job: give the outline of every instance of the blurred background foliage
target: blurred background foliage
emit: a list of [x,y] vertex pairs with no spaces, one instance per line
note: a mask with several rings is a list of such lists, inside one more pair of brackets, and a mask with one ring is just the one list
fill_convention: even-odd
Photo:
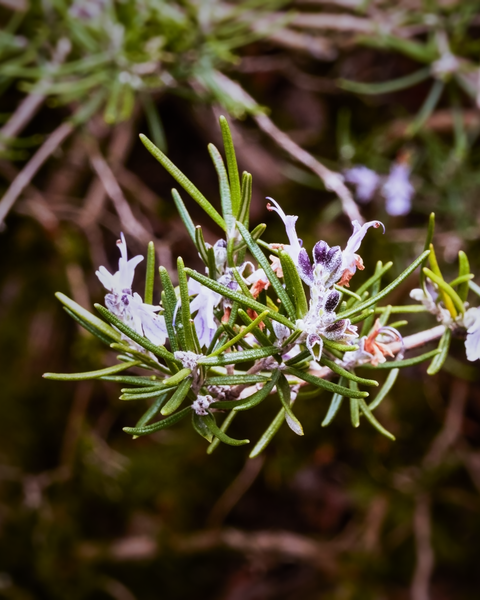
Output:
[[[120,428],[135,421],[142,407],[121,404],[112,383],[63,384],[41,380],[43,371],[82,371],[108,364],[111,356],[64,314],[52,295],[60,289],[88,308],[103,295],[93,270],[117,262],[113,241],[123,229],[133,253],[145,253],[146,243],[153,238],[161,263],[168,267],[179,253],[191,267],[200,263],[170,200],[171,179],[138,142],[137,133],[146,132],[215,204],[219,194],[205,144],[219,141],[218,114],[229,113],[240,166],[254,174],[253,220],[270,224],[265,239],[282,239],[282,225],[265,211],[265,195],[275,196],[289,214],[300,214],[299,229],[307,247],[320,238],[343,245],[351,229],[341,201],[295,156],[301,147],[334,172],[362,163],[385,175],[397,157],[407,157],[416,191],[410,215],[390,218],[380,196],[360,209],[364,217],[384,219],[388,235],[362,246],[367,277],[378,259],[395,259],[398,272],[422,249],[428,213],[437,212],[436,243],[445,274],[454,276],[458,250],[468,252],[474,273],[479,269],[480,115],[480,2],[455,0],[271,0],[74,0],[0,0],[0,193],[0,251],[1,379],[0,428],[0,597],[11,599],[183,599],[192,596],[229,600],[337,599],[341,600],[479,598],[478,543],[480,532],[480,398],[477,365],[466,365],[460,339],[440,375],[428,379],[423,365],[408,369],[380,409],[382,420],[398,439],[393,444],[367,427],[353,431],[346,413],[329,429],[320,428],[327,407],[322,396],[298,405],[298,417],[308,424],[303,440],[284,428],[262,457],[248,461],[248,450],[223,447],[210,456],[187,424],[133,442]],[[271,419],[272,409],[263,404],[258,419],[238,425],[253,440]],[[220,236],[192,205],[209,242]],[[402,302],[417,282],[412,278],[393,301]],[[294,142],[293,152],[285,152],[281,130]],[[415,327],[433,326],[426,316],[418,315]]]

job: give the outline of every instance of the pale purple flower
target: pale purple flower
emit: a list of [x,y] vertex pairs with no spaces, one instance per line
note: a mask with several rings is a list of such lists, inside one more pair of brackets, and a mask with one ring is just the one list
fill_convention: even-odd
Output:
[[136,266],[143,260],[143,256],[139,255],[128,260],[127,248],[124,236],[121,232],[121,239],[116,242],[120,252],[119,266],[118,271],[112,274],[102,265],[95,273],[102,284],[110,293],[105,296],[105,303],[109,311],[138,333],[158,345],[164,345],[167,338],[167,332],[164,317],[156,314],[160,310],[160,306],[145,305],[139,294],[132,292],[132,285]]
[[347,182],[356,186],[356,198],[361,203],[367,203],[371,201],[381,181],[381,177],[374,171],[363,165],[359,165],[345,171],[344,175]]
[[339,285],[347,285],[357,268],[363,269],[363,263],[360,256],[356,254],[367,231],[371,227],[386,229],[380,221],[371,221],[361,226],[356,220],[352,221],[353,231],[343,252],[338,245],[332,248],[324,241],[320,241],[314,246],[313,253],[314,264],[312,265],[305,249],[301,249],[298,261],[299,273],[302,279],[310,286],[330,287],[339,281]]
[[96,274],[103,286],[113,294],[120,295],[124,293],[131,293],[131,289],[133,281],[136,266],[143,260],[143,256],[138,255],[129,260],[127,256],[127,248],[124,233],[120,233],[121,239],[116,241],[121,254],[119,261],[118,271],[112,275],[104,266],[100,266]]
[[270,211],[274,211],[278,213],[284,223],[288,239],[289,239],[289,245],[284,245],[283,248],[290,256],[296,265],[298,264],[298,258],[302,245],[302,241],[298,237],[295,226],[298,216],[286,215],[278,203],[270,197],[266,197],[275,205],[267,204],[267,209]]
[[360,256],[355,253],[359,248],[369,228],[372,227],[377,228],[382,227],[385,234],[385,228],[382,222],[374,220],[360,225],[358,221],[352,221],[353,228],[353,232],[347,243],[345,248],[342,253],[342,268],[343,272],[341,285],[344,284],[348,284],[348,282],[355,273],[357,267],[363,270],[363,262]]
[[214,315],[214,310],[218,305],[222,299],[221,295],[202,285],[195,280],[191,279],[188,282],[189,295],[197,295],[190,303],[190,308],[191,314],[197,313],[194,317],[194,325],[199,342],[201,347],[208,347],[209,346],[218,327]]
[[388,214],[392,216],[399,216],[408,214],[411,209],[412,198],[414,194],[415,190],[409,179],[411,170],[408,164],[401,162],[392,165],[389,175],[382,188],[382,194],[386,200],[385,208]]
[[464,322],[467,329],[467,335],[465,344],[467,359],[470,361],[474,361],[480,359],[480,307],[475,307],[467,310],[464,317]]

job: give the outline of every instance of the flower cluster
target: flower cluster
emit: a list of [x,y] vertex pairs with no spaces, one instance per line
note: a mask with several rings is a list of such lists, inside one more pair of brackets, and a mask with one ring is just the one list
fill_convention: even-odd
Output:
[[[50,379],[67,380],[90,377],[123,383],[121,400],[153,400],[135,427],[125,427],[125,431],[137,437],[164,429],[190,414],[194,430],[211,443],[209,452],[221,441],[232,445],[247,444],[248,440],[234,440],[226,432],[236,413],[252,409],[274,393],[282,408],[251,452],[252,458],[264,449],[284,421],[299,436],[304,431],[291,406],[303,394],[327,390],[333,394],[323,425],[330,424],[345,397],[349,399],[352,424],[358,427],[361,413],[381,434],[393,439],[371,412],[383,401],[401,369],[429,360],[428,374],[440,371],[447,356],[452,332],[466,332],[467,359],[480,359],[480,308],[470,308],[466,301],[472,278],[467,257],[459,253],[459,276],[448,284],[442,277],[431,244],[434,222],[431,216],[427,249],[383,289],[382,277],[393,264],[378,261],[374,272],[355,292],[349,289],[356,271],[365,267],[358,251],[370,228],[384,228],[380,221],[352,222],[353,231],[344,248],[319,240],[309,255],[296,231],[297,216],[287,214],[272,198],[266,208],[277,213],[284,222],[288,243],[269,243],[259,239],[266,226],[262,224],[250,232],[248,210],[251,199],[251,179],[245,173],[241,184],[230,151],[227,177],[220,153],[212,151],[222,190],[222,216],[149,140],[141,138],[145,145],[226,234],[212,246],[204,242],[201,230],[195,228],[176,190],[172,194],[205,268],[202,274],[178,260],[177,287],[164,267],[159,267],[162,286],[161,304],[152,304],[155,266],[154,252],[148,252],[145,301],[132,287],[135,271],[143,256],[129,258],[123,233],[117,243],[120,253],[118,270],[112,274],[103,266],[95,273],[106,289],[105,306],[95,305],[102,319],[91,314],[61,293],[57,296],[76,320],[120,353],[118,364],[86,374],[46,374]],[[439,339],[438,348],[417,356],[403,358],[411,346],[396,328],[406,321],[389,324],[390,313],[417,312],[425,310],[433,313],[442,324],[427,341]],[[408,182],[408,166],[396,164],[386,181],[362,167],[348,177],[358,183],[359,195],[365,200],[382,184],[382,193],[406,204],[413,190]],[[425,287],[412,291],[412,296],[424,306],[382,306],[378,304],[420,267],[438,291]],[[368,391],[379,382],[357,375],[356,369],[393,369],[372,401],[367,403]],[[226,120],[221,123],[225,144],[232,147]],[[229,413],[220,426],[215,423],[225,412]],[[125,375],[126,369],[135,369],[135,375]],[[361,335],[356,328],[362,323]]]
[[345,180],[350,183],[356,186],[356,197],[359,203],[367,203],[372,200],[377,190],[380,189],[382,195],[385,199],[385,208],[387,213],[392,216],[400,216],[408,214],[411,210],[412,200],[415,190],[410,181],[411,168],[405,159],[397,162],[393,163],[388,176],[384,177],[379,175],[374,171],[362,165],[356,166],[345,171]]

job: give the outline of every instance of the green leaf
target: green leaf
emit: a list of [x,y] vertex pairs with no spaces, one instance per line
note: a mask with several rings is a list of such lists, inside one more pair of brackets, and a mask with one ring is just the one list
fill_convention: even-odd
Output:
[[272,375],[272,378],[259,390],[247,398],[233,401],[224,401],[216,402],[211,405],[214,408],[239,411],[248,410],[256,406],[266,399],[276,385],[281,371],[277,369]]
[[304,435],[303,427],[293,412],[291,406],[291,391],[289,383],[283,374],[280,374],[277,385],[277,389],[278,395],[285,411],[285,415],[287,423],[294,433],[300,436]]
[[126,362],[102,369],[88,372],[67,374],[55,373],[44,373],[43,378],[51,380],[64,381],[79,381],[93,379],[97,379],[101,377],[118,373],[132,367],[140,365],[140,361],[133,361],[129,362]]
[[270,311],[266,310],[263,312],[254,319],[254,321],[247,326],[237,335],[228,341],[222,346],[209,355],[210,357],[217,356],[222,353],[230,347],[235,345],[256,328],[260,322],[261,322],[266,318]]
[[210,443],[211,443],[213,439],[213,435],[206,425],[204,421],[200,415],[197,415],[192,409],[192,425],[194,429],[200,436],[204,438]]
[[293,261],[289,254],[284,251],[280,250],[279,255],[282,268],[284,274],[284,278],[287,290],[296,308],[296,314],[297,318],[301,319],[308,313],[308,305],[302,281],[300,277]]
[[234,439],[230,437],[216,425],[215,420],[212,414],[208,414],[208,415],[201,417],[205,424],[212,434],[222,442],[229,445],[234,446],[239,446],[244,445],[250,443],[250,440],[246,439],[240,440]]
[[155,268],[155,249],[154,244],[151,240],[148,245],[147,255],[146,278],[145,285],[145,289],[144,304],[153,304],[153,292],[154,288]]
[[125,376],[107,376],[99,378],[103,381],[109,381],[124,384],[135,386],[144,387],[150,387],[158,381],[157,385],[161,386],[163,380],[156,380],[156,376],[150,376],[146,377],[138,376]]
[[200,365],[212,367],[213,366],[223,366],[231,364],[236,364],[253,361],[280,353],[282,350],[275,346],[270,346],[261,348],[227,353],[223,356],[203,357],[199,359],[198,364]]
[[[266,229],[266,224],[260,222],[254,229],[250,234],[253,240],[260,242],[259,238],[262,236]],[[243,252],[247,247],[247,243],[243,240],[234,246],[234,252]]]
[[186,176],[179,170],[145,135],[140,134],[140,138],[142,142],[147,149],[162,165],[187,192],[202,208],[212,219],[216,223],[225,231],[226,227],[225,221],[211,204]]
[[151,94],[147,92],[144,94],[140,94],[140,99],[142,103],[148,126],[154,142],[163,152],[167,152],[167,146],[165,132],[157,109],[154,102]]
[[386,437],[395,442],[395,437],[382,426],[377,420],[363,399],[361,399],[357,402],[361,411],[365,416],[370,423],[381,433]]
[[[461,249],[458,254],[459,262],[459,278],[473,276],[470,272],[470,267],[467,255]],[[468,294],[469,286],[468,280],[465,280],[460,286],[458,290],[458,294],[462,302],[466,302]],[[454,285],[452,281],[450,285]]]
[[[453,300],[447,292],[440,285],[439,293],[443,301],[445,306],[454,319],[457,315],[457,311],[454,304]],[[434,244],[430,244],[430,252],[429,259],[431,270],[440,280],[444,281],[444,279],[437,261],[435,251],[433,245]],[[422,270],[425,276],[427,274],[423,267]]]
[[163,380],[156,385],[149,388],[144,388],[137,392],[129,390],[122,390],[123,394],[120,398],[122,400],[137,400],[155,396],[157,394],[166,390],[176,387],[186,379],[191,374],[191,370],[185,367],[170,377]]
[[190,300],[188,288],[187,278],[182,257],[178,257],[177,262],[177,266],[181,303],[180,311],[182,327],[186,345],[185,350],[195,352],[199,350],[196,346],[192,330],[192,322],[190,310]]
[[174,287],[172,283],[169,275],[165,267],[161,266],[159,268],[159,273],[163,289],[161,296],[162,301],[162,305],[164,309],[164,315],[170,346],[173,352],[180,350],[175,330],[175,325],[173,321],[177,303],[177,298]]
[[433,375],[439,372],[443,365],[448,355],[452,334],[452,329],[446,328],[444,333],[441,338],[439,342],[438,349],[439,352],[433,359],[427,370],[427,375]]
[[260,454],[268,445],[281,427],[285,421],[285,410],[283,407],[278,413],[252,450],[248,458],[254,458]]
[[246,374],[244,375],[226,375],[222,376],[208,377],[204,382],[204,386],[208,386],[215,385],[213,386],[230,385],[248,385],[258,383],[264,383],[270,380],[268,377],[261,375],[251,374]]
[[388,375],[384,383],[377,394],[375,398],[369,405],[369,409],[373,410],[378,407],[383,400],[392,388],[398,376],[400,369],[392,369]]
[[[332,421],[336,415],[343,401],[344,397],[342,394],[335,393],[332,398],[329,408],[325,417],[320,426],[324,427],[328,426]],[[344,386],[346,381],[342,376],[339,380],[339,385]]]
[[220,116],[219,120],[221,129],[226,158],[231,194],[231,201],[233,216],[238,219],[241,203],[241,192],[238,168],[234,146],[228,122],[224,116]]
[[292,320],[296,320],[296,311],[288,295],[284,289],[281,282],[273,271],[268,260],[265,256],[248,231],[240,222],[237,222],[237,226],[251,253],[263,269],[267,277],[286,310],[289,316]]
[[[227,432],[228,428],[238,413],[232,410],[226,417],[223,422],[220,428],[223,433]],[[220,441],[216,436],[207,449],[207,454],[211,455],[216,448],[217,448],[220,443]]]
[[96,337],[106,344],[110,346],[112,342],[112,339],[103,334],[103,332],[97,329],[66,307],[64,305],[63,309],[67,314],[77,322],[86,330],[91,333]]
[[160,410],[167,398],[168,393],[163,393],[157,398],[143,415],[138,421],[135,427],[137,428],[142,427],[148,424],[153,418],[157,416]]
[[208,150],[215,167],[219,181],[222,210],[223,215],[227,228],[227,237],[231,237],[233,235],[235,224],[235,219],[233,215],[230,187],[226,170],[221,154],[214,145],[210,143],[208,146]]
[[[252,331],[253,334],[259,343],[263,346],[271,346],[271,340],[261,331],[259,327],[255,327]],[[238,311],[238,314],[243,321],[247,326],[254,322],[250,317],[241,307]]]
[[[392,291],[410,275],[423,261],[429,255],[430,251],[428,250],[421,254],[418,258],[389,285],[384,288],[380,293],[357,305],[337,315],[337,320],[344,319],[354,315],[375,304],[382,298],[388,295]],[[384,268],[388,266],[387,263]]]
[[[423,272],[435,283],[436,283],[440,290],[444,292],[443,296],[445,301],[445,294],[447,294],[451,299],[455,307],[459,312],[463,314],[465,310],[464,304],[460,298],[457,293],[450,285],[428,268],[424,267]],[[451,315],[456,317],[456,312],[455,315]]]
[[473,291],[478,296],[480,296],[480,286],[479,286],[473,281],[469,281],[469,289]]
[[[360,422],[359,403],[359,399],[355,397],[350,397],[350,404],[351,420],[352,424],[355,428],[359,427]],[[358,386],[356,382],[349,380],[349,387],[351,391],[358,391]]]
[[186,377],[178,386],[175,392],[162,409],[161,412],[162,415],[167,416],[175,412],[180,406],[187,395],[191,387],[192,383],[191,377]]
[[322,338],[325,346],[327,348],[330,350],[336,350],[340,352],[345,352],[356,351],[359,346],[357,345],[352,345],[344,344],[330,340],[326,338]]
[[[265,311],[265,306],[259,302],[253,299],[232,290],[207,277],[200,274],[192,269],[186,268],[185,271],[188,275],[202,284],[225,297],[229,298],[237,302],[241,305],[254,310],[258,313]],[[282,315],[270,309],[269,314],[270,318],[271,318],[294,330],[295,326],[287,319]]]
[[328,367],[334,372],[338,374],[344,378],[361,384],[375,387],[379,385],[376,380],[362,378],[347,370],[342,367],[338,364],[333,361],[322,355],[320,362],[320,364]]
[[[374,313],[365,319],[361,332],[360,337],[367,336],[374,324]],[[371,288],[371,295],[374,296],[378,295],[381,285],[381,277],[377,277]],[[375,275],[379,275],[382,269],[383,265],[382,261],[378,261],[376,265]],[[375,305],[372,306],[375,308]]]
[[240,209],[238,215],[237,220],[243,224],[247,229],[249,225],[250,206],[252,195],[252,174],[243,171],[242,177],[241,200]]
[[190,406],[162,420],[152,424],[140,427],[124,427],[123,431],[127,433],[138,437],[140,436],[147,435],[168,427],[176,423],[189,414],[192,409]]
[[82,321],[88,324],[90,332],[98,331],[98,336],[102,335],[105,338],[110,340],[110,343],[122,340],[121,339],[121,334],[106,323],[85,309],[62,293],[58,291],[55,295],[58,300],[69,310],[73,313]]
[[405,89],[413,86],[429,78],[431,73],[430,67],[426,67],[402,77],[389,81],[378,83],[364,83],[341,79],[336,80],[337,86],[345,90],[364,95],[374,95],[390,93]]
[[[380,271],[377,271],[359,287],[356,293],[360,297],[380,278],[393,266],[393,262],[389,261],[383,266]],[[358,302],[355,298],[351,298],[346,305],[350,308]]]
[[424,102],[415,118],[407,128],[406,132],[407,136],[412,137],[419,132],[436,107],[441,97],[445,87],[445,83],[440,80],[435,80]]
[[341,286],[335,284],[334,286],[335,290],[336,290],[342,294],[344,294],[360,302],[361,300],[362,302],[362,297],[345,287]]
[[99,311],[103,318],[111,323],[124,334],[144,348],[150,351],[155,355],[167,360],[181,364],[180,362],[176,360],[172,353],[167,350],[162,346],[158,346],[154,344],[149,340],[142,336],[126,325],[119,319],[105,308],[99,304],[95,304],[95,308]]
[[172,188],[171,193],[177,209],[180,216],[185,226],[185,227],[193,242],[196,243],[195,231],[195,227],[193,222],[187,209],[178,191],[174,188]]
[[376,366],[367,363],[359,366],[358,368],[375,369],[389,369],[402,368],[416,365],[435,356],[439,353],[439,349],[435,349],[426,353],[410,359],[388,361],[383,363],[381,363]]
[[[194,231],[195,243],[201,258],[205,265],[208,266],[209,264],[208,249],[204,240],[203,232],[201,226],[196,226]],[[216,268],[213,272],[209,272],[209,276],[216,280]]]
[[[429,220],[426,239],[424,251],[429,250],[432,243],[434,234],[435,226],[435,213],[431,212],[429,216]],[[420,278],[420,284],[422,289],[426,292],[425,283],[425,275],[423,272],[423,268],[426,264],[427,258],[421,263]]]
[[338,385],[292,367],[288,367],[285,372],[316,386],[332,392],[341,394],[346,397],[360,398],[367,397],[370,395],[366,392],[352,390],[346,387]]

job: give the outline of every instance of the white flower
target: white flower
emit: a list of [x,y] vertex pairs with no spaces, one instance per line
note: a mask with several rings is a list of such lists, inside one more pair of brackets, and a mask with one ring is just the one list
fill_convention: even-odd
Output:
[[382,222],[378,221],[371,221],[360,225],[358,221],[352,220],[353,232],[347,243],[345,248],[342,253],[342,265],[343,275],[339,285],[347,285],[349,281],[356,271],[357,266],[361,270],[364,268],[362,258],[355,253],[359,248],[364,237],[370,227],[378,228],[382,227],[385,234],[385,228]]
[[452,317],[449,311],[436,302],[434,297],[429,290],[425,290],[418,288],[411,290],[410,297],[418,302],[422,303],[428,312],[435,315],[438,321],[446,326],[450,327],[453,323]]
[[381,178],[376,172],[362,165],[359,165],[345,171],[345,180],[350,183],[356,186],[356,197],[359,202],[366,203],[371,201],[376,190],[380,184]]
[[284,245],[283,248],[290,256],[296,265],[298,264],[298,258],[302,245],[302,241],[298,238],[295,227],[295,224],[298,219],[298,216],[286,215],[282,209],[276,201],[269,197],[267,198],[275,205],[267,204],[267,210],[277,212],[281,218],[285,226],[287,235],[290,243],[289,245]]
[[409,179],[411,170],[407,163],[401,162],[397,162],[392,165],[388,178],[382,188],[382,194],[386,200],[385,208],[388,214],[392,216],[399,216],[408,214],[411,209],[411,203],[415,190]]
[[109,311],[111,312],[140,335],[146,337],[155,344],[164,345],[167,338],[167,332],[164,317],[154,314],[160,310],[160,306],[155,306],[144,304],[140,295],[132,292],[132,285],[136,266],[143,260],[143,256],[139,255],[128,261],[127,248],[124,236],[121,232],[121,239],[116,242],[120,250],[119,269],[112,275],[104,266],[100,266],[96,274],[102,284],[110,293],[105,296],[105,303]]
[[218,327],[214,315],[214,310],[218,305],[222,299],[221,295],[202,285],[195,280],[191,279],[187,282],[190,295],[197,295],[190,303],[190,308],[191,314],[197,313],[194,317],[194,325],[199,342],[201,347],[208,347],[209,346]]
[[208,409],[210,405],[214,400],[212,396],[210,395],[201,396],[203,395],[198,395],[196,400],[192,404],[192,408],[197,415],[201,415],[203,416],[208,414]]
[[465,343],[466,353],[468,361],[474,361],[480,359],[480,307],[475,307],[467,310],[464,316],[464,323],[467,330],[467,337]]

